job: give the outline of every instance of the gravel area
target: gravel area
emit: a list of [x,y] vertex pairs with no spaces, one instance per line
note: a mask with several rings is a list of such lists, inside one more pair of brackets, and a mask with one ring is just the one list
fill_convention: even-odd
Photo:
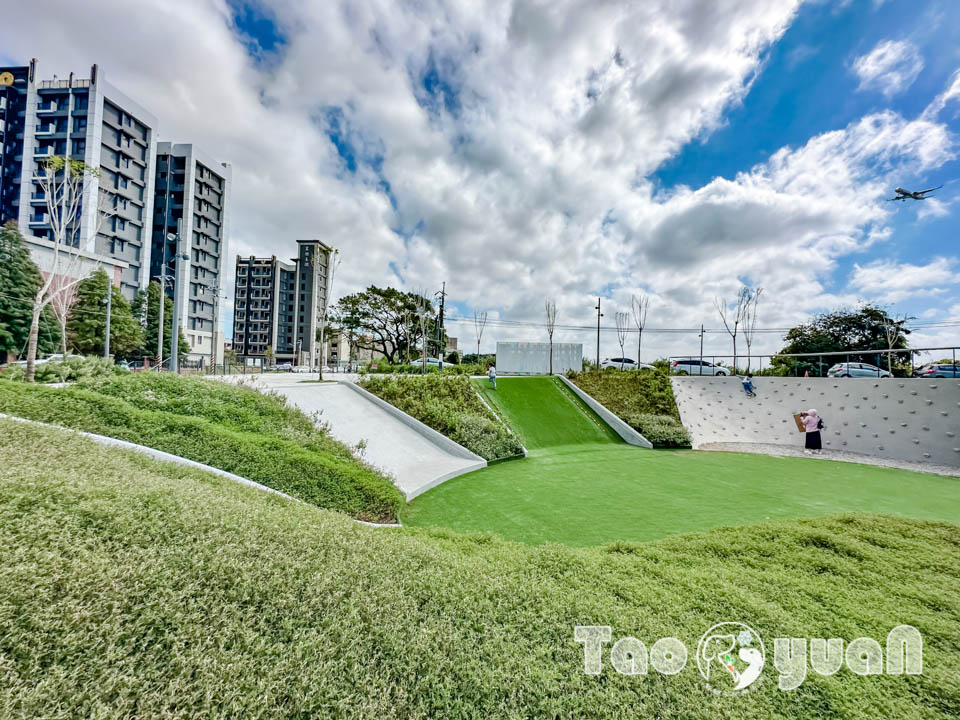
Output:
[[955,477],[960,477],[960,467],[956,467],[913,462],[874,457],[863,454],[838,450],[824,449],[820,455],[807,455],[801,447],[774,444],[754,443],[707,443],[699,446],[699,450],[751,453],[788,457],[803,457],[815,459],[866,464]]

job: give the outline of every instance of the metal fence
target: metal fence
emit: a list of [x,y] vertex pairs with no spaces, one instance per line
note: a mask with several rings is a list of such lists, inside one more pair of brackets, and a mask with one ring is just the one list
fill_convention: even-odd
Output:
[[[786,368],[793,371],[782,374],[805,375],[825,377],[829,369],[838,363],[870,364],[876,369],[876,376],[881,377],[889,373],[895,376],[912,377],[922,368],[932,364],[939,364],[939,360],[944,360],[953,370],[945,370],[949,377],[960,377],[960,371],[957,367],[957,346],[898,349],[859,349],[814,353],[741,354],[735,355],[705,354],[670,356],[671,365],[679,360],[694,360],[705,361],[730,369],[736,374],[751,372],[757,374],[775,374],[774,360],[796,359],[794,363],[786,362],[777,363],[779,368]],[[935,353],[941,357],[919,364],[914,361],[919,353]],[[736,361],[737,367],[723,364],[724,359]],[[703,375],[712,374],[704,371]]]

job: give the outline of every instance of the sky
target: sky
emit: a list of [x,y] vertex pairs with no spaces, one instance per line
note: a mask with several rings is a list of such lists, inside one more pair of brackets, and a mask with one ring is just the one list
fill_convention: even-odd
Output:
[[[617,312],[629,312],[632,296],[650,296],[641,360],[700,352],[698,332],[663,332],[706,325],[705,353],[732,353],[715,305],[717,297],[732,301],[741,285],[762,288],[756,352],[773,352],[783,344],[781,331],[822,312],[871,300],[912,319],[914,347],[960,344],[960,5],[954,0],[623,0],[324,0],[86,0],[81,3],[35,0],[8,4],[0,31],[0,63],[24,63],[38,57],[40,77],[86,72],[94,62],[111,82],[160,118],[160,139],[197,144],[234,168],[227,277],[232,285],[235,255],[293,257],[297,238],[318,238],[340,249],[334,296],[386,284],[432,295],[447,283],[447,328],[464,349],[475,348],[474,312],[489,313],[481,349],[492,352],[497,340],[545,341],[544,302],[553,298],[559,311],[555,341],[583,343],[585,356],[595,355],[597,297],[602,309],[601,356],[618,356]],[[922,189],[944,185],[925,202],[886,202],[895,187]],[[636,332],[626,337],[625,354],[636,357]],[[227,301],[224,320],[232,327],[232,302]]]

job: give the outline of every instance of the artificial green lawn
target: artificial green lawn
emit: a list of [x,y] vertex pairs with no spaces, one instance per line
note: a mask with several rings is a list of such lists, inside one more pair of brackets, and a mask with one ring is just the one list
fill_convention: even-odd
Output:
[[[960,711],[960,526],[886,517],[848,516],[731,528],[641,545],[615,545],[604,548],[529,547],[482,536],[460,536],[445,530],[376,529],[357,524],[345,515],[277,497],[197,471],[102,447],[62,431],[0,420],[0,716],[7,718],[511,718],[682,718],[693,720],[792,718],[956,718]],[[770,649],[774,637],[883,638],[900,623],[914,624],[923,636],[923,675],[858,677],[845,668],[827,677],[810,672],[799,690],[779,692]],[[704,688],[693,656],[699,636],[717,621],[748,622],[767,642],[768,661],[760,680],[745,697],[718,697]],[[648,644],[669,635],[684,641],[691,656],[679,675],[626,677],[612,671],[607,643],[600,676],[583,674],[583,646],[573,640],[574,625],[611,625],[614,639],[631,634]]]
[[960,522],[960,479],[824,460],[713,452],[646,450],[615,441],[550,378],[502,378],[497,389],[484,391],[511,423],[530,451],[529,458],[493,466],[446,482],[415,499],[407,507],[402,521],[410,526],[446,526],[462,532],[490,531],[509,539],[533,544],[551,542],[584,547],[618,540],[643,541],[722,526],[857,511],[895,514],[924,519]]

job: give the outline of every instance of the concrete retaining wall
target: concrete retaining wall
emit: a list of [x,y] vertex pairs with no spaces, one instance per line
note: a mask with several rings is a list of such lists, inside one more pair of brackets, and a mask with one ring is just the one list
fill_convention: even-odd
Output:
[[654,446],[641,434],[572,382],[562,375],[556,376],[570,389],[589,407],[601,417],[623,440],[629,444],[650,449]]
[[740,378],[709,377],[673,377],[672,383],[682,421],[690,434],[694,449],[708,443],[769,443],[803,447],[804,435],[797,431],[792,415],[802,410],[816,408],[826,426],[822,434],[824,447],[892,459],[960,467],[960,383],[955,380],[789,378],[757,377],[754,382],[757,398],[745,397]]

